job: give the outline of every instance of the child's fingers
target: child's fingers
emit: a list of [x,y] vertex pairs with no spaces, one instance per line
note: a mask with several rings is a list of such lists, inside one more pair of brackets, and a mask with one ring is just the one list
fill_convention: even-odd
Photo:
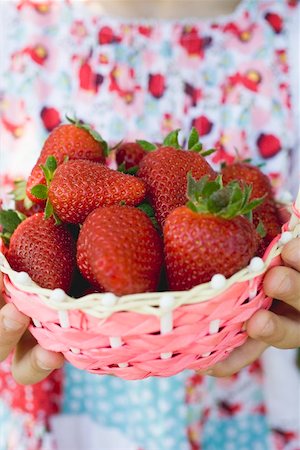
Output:
[[236,373],[244,367],[250,364],[258,358],[268,346],[266,343],[260,342],[249,338],[244,345],[236,349],[230,354],[226,360],[216,364],[210,369],[202,374],[210,375],[218,377],[223,377],[230,376]]
[[27,328],[29,324],[29,318],[18,311],[13,304],[6,304],[0,311],[0,361],[4,361],[15,347],[21,338]]
[[34,384],[41,381],[45,378],[55,369],[62,367],[64,360],[63,355],[59,353],[48,351],[37,345],[31,347],[32,343],[30,340],[21,340],[15,352],[12,367],[12,375],[19,384]]
[[278,315],[270,311],[260,310],[250,318],[247,324],[247,332],[251,338],[261,341],[271,346],[274,346],[280,348],[296,348],[300,346],[300,330],[299,315],[295,316],[295,319]]
[[281,256],[285,263],[299,272],[300,272],[300,238],[296,238],[287,243],[283,248]]
[[300,273],[292,268],[280,266],[281,267],[275,267],[270,270],[267,273],[264,280],[264,290],[267,295],[273,298],[281,300],[287,303],[295,308],[295,309],[300,310]]

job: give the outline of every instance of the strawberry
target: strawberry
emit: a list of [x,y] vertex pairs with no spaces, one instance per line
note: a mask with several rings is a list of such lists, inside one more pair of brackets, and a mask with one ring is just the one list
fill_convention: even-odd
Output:
[[117,146],[116,153],[116,161],[119,167],[124,167],[125,170],[131,169],[139,166],[140,162],[146,154],[146,152],[141,145],[137,142],[125,142]]
[[222,170],[223,182],[226,184],[236,179],[252,185],[252,190],[251,199],[259,197],[265,197],[262,203],[253,213],[253,222],[256,227],[260,222],[262,223],[266,233],[261,243],[257,255],[262,256],[268,245],[281,231],[281,223],[273,196],[272,186],[268,177],[257,167],[247,163],[238,162],[233,164],[225,166]]
[[50,216],[53,212],[62,222],[77,223],[82,223],[88,215],[92,211],[100,206],[104,206],[124,203],[128,205],[138,205],[144,198],[146,194],[146,187],[143,181],[131,176],[111,169],[101,164],[86,160],[73,160],[67,161],[61,165],[56,170],[55,158],[49,157],[43,169],[47,177],[48,187],[41,185],[36,186],[33,190],[34,195],[44,199],[49,195],[49,200],[46,207],[46,217]]
[[214,178],[216,175],[214,171],[203,156],[212,151],[201,153],[203,147],[199,143],[199,133],[193,128],[188,142],[189,151],[182,150],[178,143],[178,129],[167,136],[162,145],[154,151],[149,153],[142,159],[138,173],[138,177],[145,181],[147,185],[149,201],[155,210],[158,223],[162,226],[169,213],[177,207],[185,204],[187,200],[186,195],[186,181],[187,173],[191,172],[194,177],[198,179],[207,174],[210,178]]
[[[163,259],[162,241],[147,215],[139,209],[129,206],[116,206],[101,207],[93,211],[85,221],[80,232],[77,248],[77,262],[82,274],[86,276],[87,270],[97,280],[98,286],[118,296],[143,292],[155,291],[158,285]],[[85,261],[84,266],[81,264]]]
[[[20,216],[14,211],[1,211],[0,222],[6,226],[6,230],[8,230],[7,222],[11,223],[16,222],[13,226],[16,230],[9,229],[12,233],[7,254],[7,258],[12,268],[18,272],[23,271],[27,273],[40,287],[51,289],[60,288],[68,292],[70,288],[76,264],[76,242],[68,226],[64,225],[56,226],[53,218],[45,219],[43,213],[39,213],[27,218],[21,222]],[[6,239],[9,234],[6,232]]]
[[249,202],[251,187],[247,186],[242,190],[237,181],[223,187],[220,175],[215,181],[208,181],[207,175],[197,182],[189,175],[188,182],[188,195],[189,201],[187,205],[175,209],[167,218],[163,229],[165,248],[165,256],[168,280],[171,290],[188,290],[199,284],[207,282],[211,279],[213,275],[219,273],[229,277],[247,265],[250,259],[255,255],[260,239],[253,223],[242,215],[247,214],[260,203],[261,199]]
[[30,189],[39,184],[46,184],[45,176],[40,166],[45,164],[48,156],[53,155],[56,159],[58,165],[62,164],[65,159],[84,159],[104,163],[107,150],[107,144],[97,132],[91,129],[88,125],[69,119],[72,123],[61,125],[55,128],[48,137],[45,142],[37,162],[32,171],[27,183],[27,195],[32,202],[44,204],[44,202],[33,195]]

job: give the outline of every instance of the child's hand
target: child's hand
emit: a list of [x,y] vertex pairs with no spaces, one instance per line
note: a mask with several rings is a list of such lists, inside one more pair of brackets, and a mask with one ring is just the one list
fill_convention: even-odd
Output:
[[282,252],[282,256],[285,266],[276,267],[271,269],[264,278],[264,288],[266,293],[271,297],[281,300],[273,302],[272,311],[261,310],[255,313],[247,323],[247,331],[250,337],[244,345],[234,350],[228,358],[223,362],[217,364],[204,373],[215,376],[227,376],[232,375],[258,358],[268,346],[272,346],[283,349],[300,347],[300,238],[296,238],[286,244]]
[[[64,359],[62,355],[58,353],[48,351],[41,348],[30,333],[26,331],[29,324],[29,318],[18,311],[13,304],[6,304],[1,297],[1,284],[0,287],[0,362],[5,360],[14,349],[15,349],[12,365],[12,374],[16,381],[21,384],[35,384],[48,376],[53,370],[62,366]],[[2,276],[0,272],[0,285],[2,282]]]

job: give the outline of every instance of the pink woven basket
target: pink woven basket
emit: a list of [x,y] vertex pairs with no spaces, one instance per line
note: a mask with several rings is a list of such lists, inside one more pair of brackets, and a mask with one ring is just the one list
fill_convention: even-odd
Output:
[[281,263],[280,255],[283,245],[291,239],[300,236],[300,196],[298,196],[290,221],[283,226],[282,233],[273,240],[262,259],[256,257],[252,259],[249,265],[228,279],[219,274],[214,276],[210,282],[197,286],[189,291],[136,294],[117,298],[112,294],[91,294],[78,299],[71,298],[60,289],[51,290],[40,288],[23,272],[17,273],[11,269],[4,255],[0,252],[0,269],[4,275],[4,295],[7,302],[13,302],[19,310],[32,319],[30,330],[40,344],[46,349],[63,353],[66,359],[76,367],[96,374],[111,374],[128,380],[141,379],[151,376],[169,377],[187,369],[203,370],[226,358],[231,351],[246,341],[245,323],[257,310],[270,307],[272,300],[265,295],[262,286],[263,276],[269,268]]

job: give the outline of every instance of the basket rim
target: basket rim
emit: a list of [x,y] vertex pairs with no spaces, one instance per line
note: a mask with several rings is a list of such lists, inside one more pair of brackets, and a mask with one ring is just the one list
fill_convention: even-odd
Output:
[[134,294],[118,297],[111,293],[92,293],[79,298],[70,297],[60,288],[53,290],[42,288],[32,281],[27,273],[14,271],[10,266],[4,254],[0,250],[0,271],[7,276],[15,288],[28,294],[35,295],[50,308],[59,311],[81,311],[90,315],[103,318],[108,317],[114,313],[127,311],[160,316],[166,311],[182,306],[209,301],[223,294],[236,284],[246,282],[253,283],[265,274],[275,258],[280,255],[284,244],[294,238],[300,236],[300,218],[293,230],[288,231],[287,223],[283,226],[282,233],[275,237],[266,250],[262,258],[253,257],[248,266],[237,272],[227,279],[221,274],[220,284],[212,281],[198,285],[187,291],[167,291]]

